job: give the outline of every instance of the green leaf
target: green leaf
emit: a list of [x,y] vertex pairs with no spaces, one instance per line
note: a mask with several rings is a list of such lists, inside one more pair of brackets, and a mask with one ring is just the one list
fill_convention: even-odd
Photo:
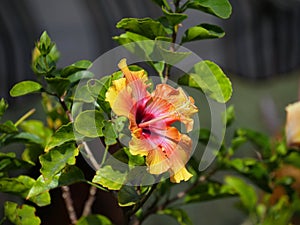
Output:
[[64,68],[61,72],[62,73],[60,73],[62,77],[67,77],[79,71],[85,70],[89,69],[92,65],[92,62],[91,62],[87,60],[80,60],[82,61],[78,61]]
[[224,118],[224,124],[226,124],[226,127],[230,126],[233,122],[235,119],[235,112],[233,104],[232,106],[231,104],[228,108],[227,106],[226,113],[225,112],[223,116]]
[[6,153],[4,153],[0,152],[0,171],[2,172],[6,172],[22,168],[29,168],[31,165],[24,161],[16,158],[16,154],[12,152]]
[[211,181],[211,182],[204,183],[196,187],[191,191],[187,194],[183,201],[186,203],[194,203],[219,199],[227,197],[230,197],[235,196],[227,189],[223,187],[221,183]]
[[178,79],[178,84],[179,84],[201,89],[204,93],[213,99],[221,103],[227,102],[230,98],[232,94],[232,89],[231,82],[218,65],[210,61],[205,60],[195,64],[194,69],[195,73],[187,74]]
[[43,146],[44,142],[44,140],[38,136],[37,135],[25,132],[22,132],[11,136],[6,139],[4,144],[6,145],[12,143],[18,142],[25,143],[30,143],[37,144]]
[[177,208],[169,208],[162,210],[158,211],[158,214],[165,215],[167,215],[173,218],[181,225],[192,225],[192,221],[190,219],[188,215],[183,209]]
[[45,126],[43,122],[38,120],[25,120],[27,121],[23,121],[20,125],[20,127],[24,132],[29,133],[30,133],[39,137],[44,141],[42,146],[44,147],[49,140],[52,135],[52,130]]
[[165,7],[167,10],[171,10],[171,8],[168,3],[167,0],[152,0],[152,1],[161,7]]
[[78,85],[76,89],[76,93],[73,98],[73,101],[80,102],[90,103],[95,102],[95,100],[91,94],[88,89],[88,85],[84,85],[80,86]]
[[117,143],[118,134],[116,128],[115,129],[115,125],[112,121],[108,121],[104,120],[103,135],[105,139],[104,140],[106,145],[112,145]]
[[70,80],[68,78],[56,77],[46,77],[45,79],[48,85],[47,90],[56,94],[60,97],[61,96],[67,91],[70,84]]
[[235,177],[231,176],[227,176],[225,179],[225,181],[226,185],[230,188],[236,193],[240,196],[240,199],[245,208],[252,212],[255,210],[257,201],[258,201],[256,193],[253,187],[252,187],[243,180],[240,178]]
[[87,216],[81,217],[76,224],[77,225],[113,225],[113,223],[106,217],[102,215],[89,215]]
[[207,39],[221,38],[222,37],[225,35],[225,32],[219,27],[215,25],[207,24],[201,24],[190,28],[186,30],[182,39],[181,44],[183,43],[200,40]]
[[27,196],[27,198],[31,198],[40,195],[41,193],[45,193],[52,189],[63,186],[67,186],[78,182],[84,182],[85,180],[83,172],[78,168],[74,166],[67,166],[67,167],[63,169],[63,170],[52,177],[48,179],[45,179],[42,175],[38,177],[38,178],[31,188]]
[[17,203],[7,201],[4,205],[4,211],[5,217],[7,217],[11,223],[18,225],[37,225],[41,224],[41,222],[40,218],[35,215],[35,213],[36,209],[34,207],[27,205],[24,204],[20,206],[19,207]]
[[73,74],[68,76],[68,78],[70,82],[71,83],[75,83],[83,79],[89,79],[94,77],[94,74],[92,72],[84,70],[80,71],[79,71]]
[[[14,178],[1,178],[0,181],[0,191],[5,193],[9,193],[20,196],[21,197],[26,198],[29,191],[33,185],[34,185],[35,181],[33,178],[26,176],[21,175],[21,176]],[[49,193],[40,193],[37,195],[29,198],[29,200],[35,203],[39,206],[44,206],[50,204],[50,197]]]
[[138,34],[153,40],[157,37],[160,36],[166,36],[167,34],[162,24],[161,23],[150,18],[144,18],[140,19],[136,18],[125,18],[118,22],[116,26],[116,27],[120,29],[124,29],[126,31],[130,31],[130,32]]
[[101,100],[105,100],[105,95],[108,89],[111,85],[112,79],[110,76],[104,76],[106,77],[102,77],[100,80],[92,79],[87,82],[87,84],[88,90],[91,95],[96,98],[98,98]]
[[8,107],[8,105],[5,99],[3,98],[1,98],[0,103],[0,119],[1,119],[5,112]]
[[47,144],[45,148],[46,153],[47,152],[53,148],[59,146],[68,142],[76,140],[73,132],[73,124],[71,123],[67,123],[69,124],[63,125],[58,129],[56,131],[52,136]]
[[232,8],[230,2],[227,0],[193,0],[189,2],[186,7],[189,8],[199,10],[216,16],[223,19],[226,19],[230,17],[232,10]]
[[50,178],[57,174],[59,172],[67,165],[74,165],[76,161],[76,157],[79,153],[79,149],[72,143],[66,143],[66,144],[55,147],[45,154],[39,157],[41,165],[41,171],[42,175],[46,178]]
[[[56,61],[58,56],[54,55],[55,56],[49,55],[44,55],[46,56],[39,55],[36,59],[32,64],[32,68],[35,74],[42,75],[44,75],[49,76],[52,71],[56,68]],[[52,58],[52,57],[56,57],[57,58]]]
[[141,201],[142,196],[139,195],[136,190],[134,186],[125,185],[124,184],[118,193],[118,204],[122,207],[130,206],[136,204],[140,199]]
[[35,93],[41,91],[42,87],[39,83],[32,81],[23,81],[14,85],[12,89],[10,90],[10,94],[12,97],[16,97],[26,95],[31,93]]
[[37,42],[37,47],[39,50],[42,56],[47,56],[45,55],[49,54],[52,49],[54,45],[46,31],[44,31],[40,37],[38,44]]
[[271,144],[270,142],[270,138],[266,135],[259,132],[254,131],[249,129],[242,129],[242,128],[237,130],[235,136],[238,137],[243,137],[247,140],[249,141],[257,147],[259,147],[258,148],[262,154],[263,158],[268,158],[271,156],[272,152]]
[[121,172],[117,170],[115,170],[109,165],[108,165],[99,169],[94,177],[92,182],[102,185],[104,187],[109,189],[110,190],[120,190],[124,183],[125,182],[127,173],[125,172]]
[[175,25],[179,24],[188,17],[186,14],[178,13],[174,13],[170,12],[163,7],[162,10],[169,23],[171,26],[175,26]]
[[104,125],[104,117],[102,113],[98,111],[92,110],[88,110],[81,112],[76,118],[74,123],[74,127],[77,132],[86,137],[90,137],[92,138],[96,137],[103,136],[102,129]]
[[17,128],[12,121],[9,120],[7,121],[4,122],[6,123],[0,124],[0,133],[12,134],[17,133],[18,133],[18,129]]

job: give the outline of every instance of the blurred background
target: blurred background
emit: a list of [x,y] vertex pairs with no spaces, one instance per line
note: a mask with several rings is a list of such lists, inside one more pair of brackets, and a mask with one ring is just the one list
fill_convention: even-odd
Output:
[[[285,106],[299,99],[300,57],[300,0],[230,0],[234,12],[229,20],[221,20],[192,10],[188,11],[188,20],[184,23],[180,34],[189,26],[204,23],[211,23],[220,25],[226,31],[226,36],[221,39],[196,42],[184,45],[204,59],[209,59],[220,65],[232,81],[234,91],[233,96],[229,104],[234,104],[237,116],[235,127],[246,127],[273,135],[280,135],[285,121]],[[160,16],[160,9],[149,0],[63,0],[12,0],[8,1],[0,0],[0,96],[6,98],[11,106],[8,116],[14,118],[28,111],[35,104],[39,107],[39,98],[35,96],[13,99],[8,94],[13,84],[26,79],[35,79],[30,67],[31,53],[35,42],[45,29],[56,44],[61,54],[60,66],[65,66],[82,59],[94,60],[105,52],[117,46],[112,37],[122,32],[114,27],[118,21],[125,17],[151,17],[156,18]],[[217,201],[187,206],[186,208],[195,224],[223,225],[228,224],[241,224],[245,220],[244,215],[234,208],[235,199],[223,201]],[[155,216],[145,224],[165,224]]]

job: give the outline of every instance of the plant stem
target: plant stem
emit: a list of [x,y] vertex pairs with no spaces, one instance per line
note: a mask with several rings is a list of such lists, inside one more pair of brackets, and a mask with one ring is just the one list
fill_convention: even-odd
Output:
[[77,222],[77,217],[75,209],[73,205],[73,201],[71,195],[70,190],[68,186],[62,186],[61,188],[62,192],[62,196],[65,202],[67,211],[68,211],[69,218],[71,222],[71,224],[76,224]]
[[96,198],[97,188],[98,187],[92,186],[91,185],[89,192],[89,196],[86,202],[85,203],[83,211],[82,216],[86,216],[90,214],[91,213],[91,209],[94,202]]
[[17,122],[15,122],[15,126],[17,127],[19,125],[29,117],[33,114],[35,113],[33,112],[37,111],[35,109],[31,109],[31,110],[27,112],[27,113],[20,118],[19,118]]

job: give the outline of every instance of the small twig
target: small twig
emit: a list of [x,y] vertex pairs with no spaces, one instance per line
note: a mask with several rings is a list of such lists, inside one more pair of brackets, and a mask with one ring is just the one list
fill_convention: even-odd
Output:
[[35,109],[31,109],[31,110],[27,112],[27,113],[20,118],[19,118],[17,122],[16,121],[14,125],[17,127],[19,125],[29,117],[33,114],[35,113],[33,112],[37,111]]
[[71,195],[70,190],[68,186],[62,186],[61,188],[62,192],[62,196],[65,202],[67,211],[68,211],[69,218],[71,222],[71,224],[76,224],[77,222],[77,217],[75,209],[73,205],[73,201]]
[[86,216],[90,214],[91,213],[91,209],[94,202],[96,198],[97,188],[98,187],[92,186],[91,185],[89,192],[89,196],[85,203],[83,211],[82,216]]

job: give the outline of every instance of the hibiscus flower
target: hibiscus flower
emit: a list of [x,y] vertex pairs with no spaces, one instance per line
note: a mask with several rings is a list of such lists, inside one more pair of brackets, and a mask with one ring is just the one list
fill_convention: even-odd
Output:
[[287,143],[289,146],[296,146],[300,147],[300,101],[293,104],[288,105],[286,108],[287,115],[285,131],[286,131],[286,135]]
[[152,93],[149,92],[147,83],[148,79],[144,70],[138,71],[130,71],[126,63],[126,59],[122,59],[118,65],[122,72],[124,77],[113,81],[111,86],[106,93],[106,101],[108,101],[114,113],[119,116],[126,116],[129,120],[129,127],[132,137],[129,143],[130,154],[145,156],[149,173],[158,175],[168,171],[172,182],[178,183],[183,180],[187,182],[193,175],[188,172],[185,166],[190,157],[192,149],[192,140],[185,134],[180,133],[178,129],[171,125],[178,120],[185,125],[187,133],[192,130],[194,121],[192,117],[198,110],[194,103],[194,99],[186,95],[184,91],[180,88],[175,89],[167,84],[158,84]]

